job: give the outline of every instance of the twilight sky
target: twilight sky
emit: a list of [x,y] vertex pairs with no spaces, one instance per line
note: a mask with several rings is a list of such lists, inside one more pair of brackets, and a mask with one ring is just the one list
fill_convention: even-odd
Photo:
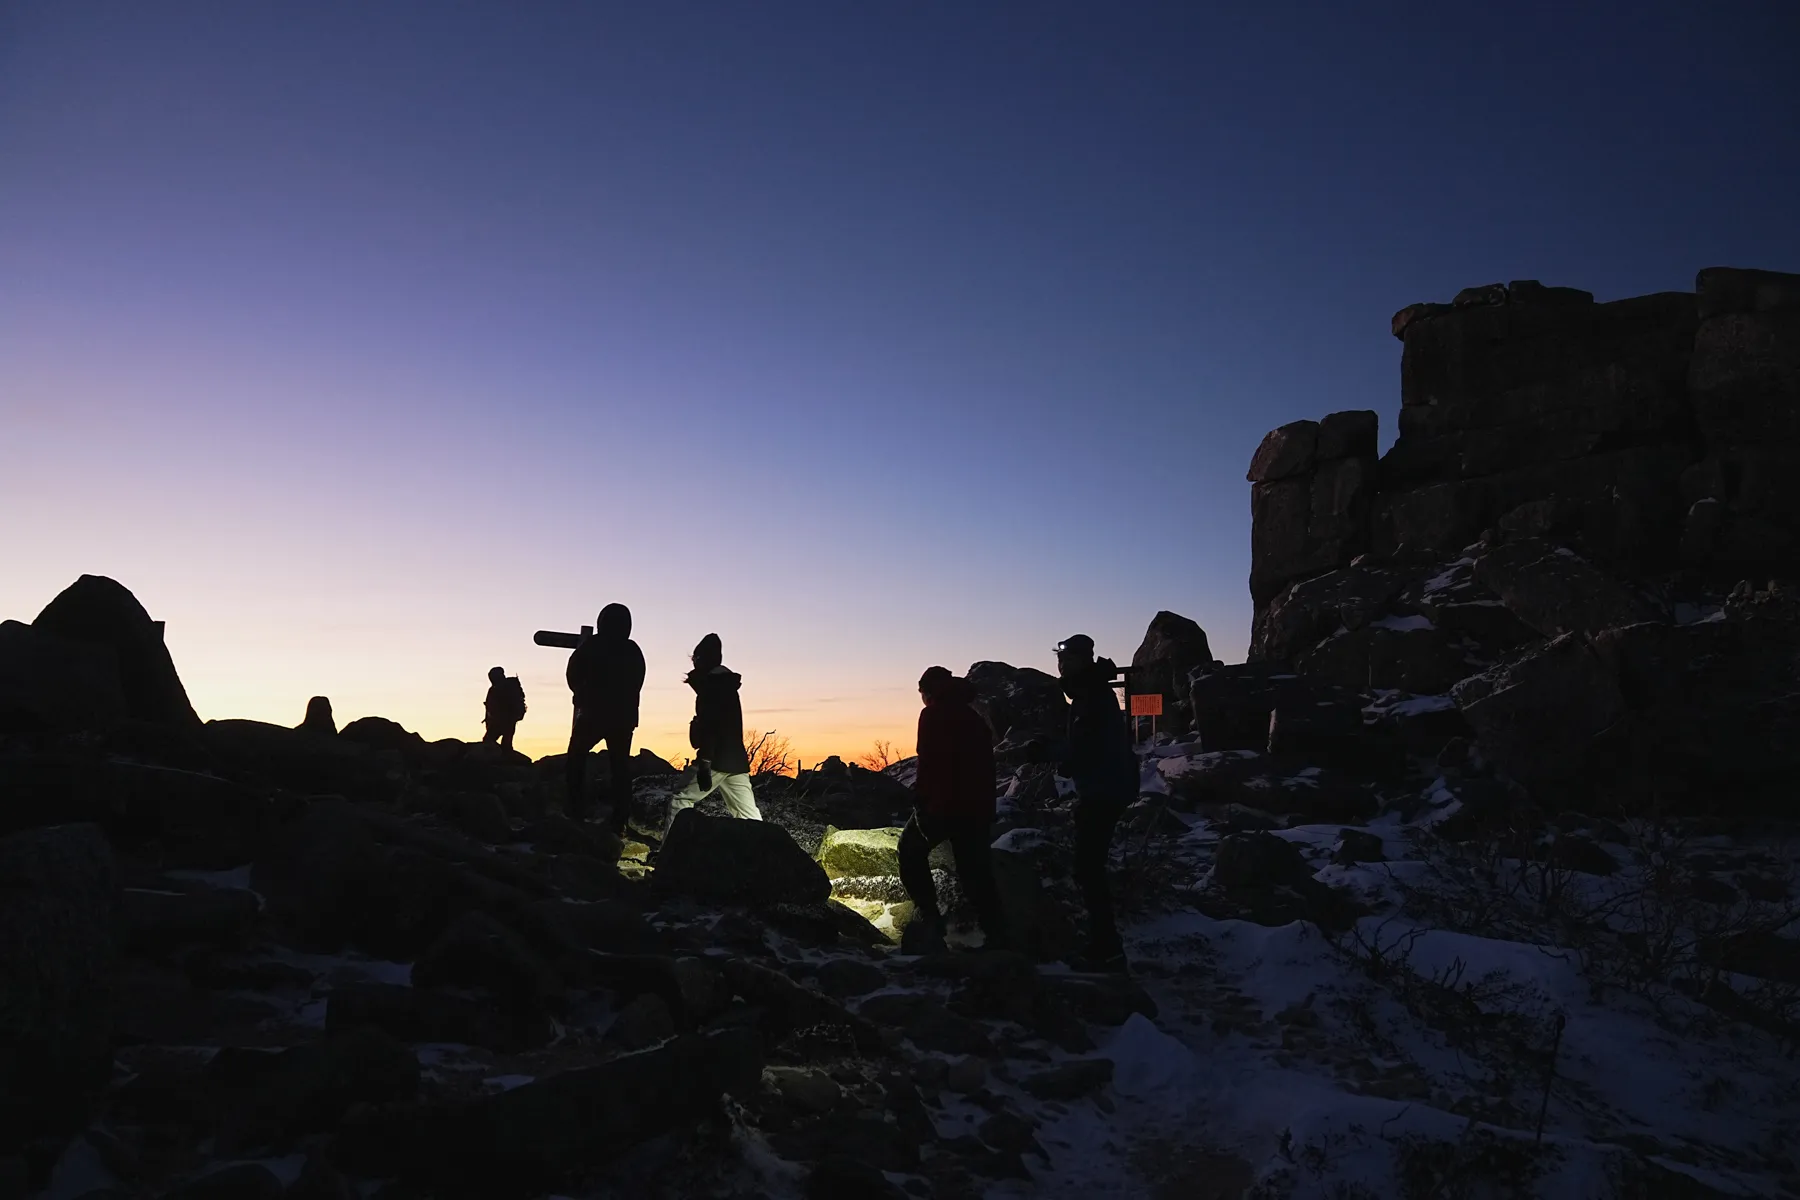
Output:
[[1345,408],[1375,408],[1389,443],[1399,395],[1395,308],[1522,276],[1618,296],[1685,287],[1708,264],[1800,270],[1800,4],[1445,5],[984,3],[538,4],[15,0],[0,4],[0,616],[27,619],[82,571],[118,577],[158,616],[200,714],[297,723],[308,695],[329,694],[341,721],[377,712],[431,736],[476,737],[488,666],[521,674],[531,703],[519,747],[545,754],[567,737],[563,653],[530,645],[535,628],[575,628],[612,599],[631,605],[650,668],[641,741],[669,756],[685,752],[686,653],[711,629],[744,675],[748,722],[791,735],[806,759],[911,738],[919,671],[993,657],[1050,668],[1054,641],[1079,629],[1123,660],[1162,606],[1199,619],[1221,658],[1241,659],[1249,627],[1247,459],[1268,427]]

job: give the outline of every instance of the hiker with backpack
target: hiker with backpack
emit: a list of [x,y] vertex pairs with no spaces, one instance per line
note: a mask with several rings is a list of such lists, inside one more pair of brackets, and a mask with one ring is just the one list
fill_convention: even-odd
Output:
[[488,673],[490,685],[485,698],[485,731],[482,743],[496,743],[510,752],[513,748],[514,731],[527,712],[525,698],[520,679],[506,675],[502,667],[495,666]]

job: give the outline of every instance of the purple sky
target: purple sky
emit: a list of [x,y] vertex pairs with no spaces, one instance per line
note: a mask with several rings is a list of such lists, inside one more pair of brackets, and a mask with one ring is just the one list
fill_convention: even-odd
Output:
[[567,734],[561,655],[529,644],[534,628],[578,626],[611,599],[631,604],[650,666],[643,740],[671,756],[684,749],[686,653],[704,632],[720,632],[754,724],[791,734],[807,758],[910,738],[920,670],[992,657],[1050,667],[1052,642],[1080,629],[1126,659],[1158,607],[1200,619],[1221,657],[1241,658],[1249,624],[1247,459],[1268,427],[1345,408],[1376,408],[1388,442],[1399,389],[1390,312],[1470,285],[1530,276],[1614,297],[1684,287],[1708,264],[1799,270],[1800,6],[1788,3],[1468,6],[1266,4],[1218,17],[1192,4],[151,4],[42,0],[0,9],[0,615],[26,619],[83,570],[120,578],[160,617],[200,713],[297,722],[309,694],[330,694],[341,718],[379,712],[432,736],[475,736],[487,667],[520,672],[532,702],[520,745],[544,753]]

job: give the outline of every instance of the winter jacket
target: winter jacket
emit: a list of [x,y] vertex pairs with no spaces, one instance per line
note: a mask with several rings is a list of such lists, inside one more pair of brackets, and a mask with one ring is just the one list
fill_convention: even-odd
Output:
[[597,729],[635,729],[639,721],[639,699],[646,672],[645,662],[640,647],[630,639],[630,614],[622,605],[612,605],[602,612],[598,629],[570,654],[565,676],[573,696],[573,703],[583,722]]
[[1102,658],[1082,673],[1060,680],[1070,702],[1067,735],[1062,754],[1062,773],[1074,781],[1082,797],[1132,798],[1138,791],[1138,764],[1126,721],[1110,682],[1118,668],[1109,660]]
[[995,763],[992,727],[973,705],[975,693],[964,680],[957,679],[921,710],[917,735],[917,768],[914,788],[918,809],[927,816],[960,820],[992,822],[996,813]]
[[749,762],[744,742],[744,728],[740,696],[741,676],[720,665],[704,671],[694,669],[685,679],[696,694],[695,716],[690,725],[690,741],[698,758],[706,761],[716,774],[737,774],[749,771]]
[[526,714],[526,705],[521,683],[518,678],[508,676],[490,686],[485,699],[485,710],[486,722],[491,725],[515,724]]

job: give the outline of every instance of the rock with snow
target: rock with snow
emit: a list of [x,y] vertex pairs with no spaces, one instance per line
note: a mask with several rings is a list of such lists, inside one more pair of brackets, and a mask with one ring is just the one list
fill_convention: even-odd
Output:
[[1453,693],[1459,708],[1478,736],[1486,757],[1527,788],[1551,790],[1575,785],[1589,769],[1591,745],[1596,736],[1615,725],[1626,713],[1625,703],[1611,672],[1585,639],[1567,633],[1520,658],[1459,683]]
[[[1523,623],[1547,638],[1570,632],[1593,634],[1603,629],[1657,619],[1662,615],[1614,578],[1564,548],[1539,539],[1528,539],[1492,548],[1475,559],[1475,573]],[[1443,690],[1438,688],[1414,688],[1418,691]]]

